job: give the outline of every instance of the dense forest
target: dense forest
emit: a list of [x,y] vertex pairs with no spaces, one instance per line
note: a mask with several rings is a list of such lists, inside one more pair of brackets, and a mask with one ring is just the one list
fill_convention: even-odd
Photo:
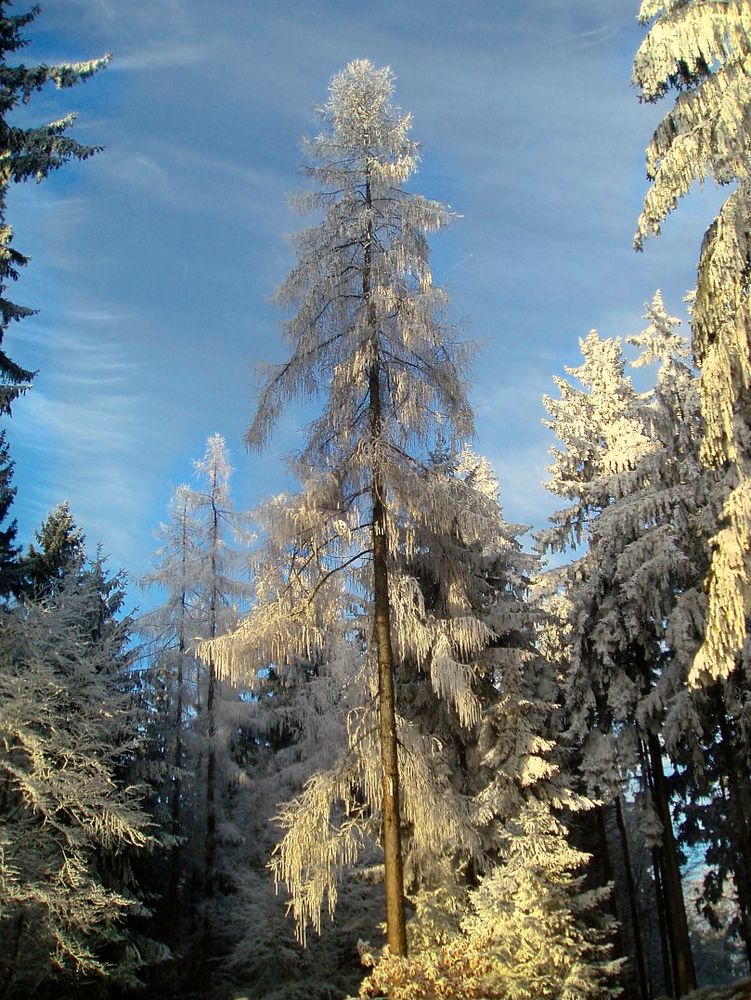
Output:
[[[730,192],[704,236],[686,325],[655,290],[640,333],[604,338],[592,329],[545,400],[552,455],[546,483],[561,507],[535,535],[505,520],[495,471],[472,447],[475,421],[468,397],[472,346],[458,338],[444,291],[431,276],[429,238],[455,219],[448,207],[411,190],[420,154],[410,119],[394,102],[393,72],[359,58],[335,75],[317,112],[319,132],[303,144],[307,185],[294,204],[309,220],[294,238],[295,265],[277,292],[288,359],[266,369],[245,440],[250,451],[264,448],[288,405],[307,400],[316,412],[290,465],[298,487],[247,511],[232,497],[230,456],[223,436],[211,434],[189,480],[171,496],[148,578],[130,582],[88,543],[64,499],[24,547],[17,537],[12,455],[3,429],[0,445],[0,1000],[138,997],[294,1000],[347,998],[509,1000],[684,997],[700,987],[744,980],[751,966],[751,234],[751,7],[747,0],[644,0],[632,78],[642,100],[666,105],[647,150],[648,184],[635,241],[640,251],[696,181],[712,178]],[[7,299],[28,260],[16,245],[5,201],[11,186],[97,154],[71,137],[72,116],[33,128],[12,122],[45,86],[73,87],[102,71],[108,61],[27,66],[17,60],[38,9],[18,14],[0,0],[0,414],[20,420],[36,375],[13,360],[13,329],[34,310]],[[126,614],[126,595],[139,584],[150,594],[148,614]]]

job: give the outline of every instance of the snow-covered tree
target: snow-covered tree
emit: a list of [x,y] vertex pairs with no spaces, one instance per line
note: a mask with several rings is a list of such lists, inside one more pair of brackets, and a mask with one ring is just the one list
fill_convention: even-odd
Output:
[[712,560],[708,578],[709,600],[705,640],[695,659],[691,681],[700,682],[728,676],[745,641],[751,604],[751,316],[749,297],[749,249],[751,234],[751,12],[747,0],[643,0],[638,19],[650,28],[634,59],[633,80],[643,100],[656,101],[675,88],[678,98],[656,129],[647,151],[647,173],[651,182],[635,238],[639,249],[647,236],[660,232],[660,225],[694,183],[710,177],[722,185],[735,186],[705,235],[698,264],[697,289],[692,321],[694,359],[701,368],[701,407],[704,420],[702,458],[711,467],[731,467],[735,486],[725,502],[721,526],[712,541]]
[[621,991],[614,981],[623,963],[611,960],[609,937],[613,927],[596,928],[591,912],[601,905],[608,890],[584,890],[582,870],[588,857],[568,846],[565,829],[543,802],[531,801],[507,828],[502,861],[470,894],[469,914],[461,921],[460,932],[447,943],[415,958],[385,957],[361,986],[360,997],[388,997],[392,1000],[432,1000],[440,996],[456,1000],[581,1000],[617,996]]
[[13,401],[30,383],[34,374],[12,360],[3,348],[3,340],[9,324],[31,314],[34,310],[13,303],[6,296],[9,282],[16,279],[20,269],[28,259],[12,245],[13,232],[6,219],[6,204],[9,185],[32,178],[41,180],[71,159],[86,159],[97,151],[97,147],[81,145],[67,134],[76,117],[73,113],[44,125],[26,128],[11,123],[7,118],[16,108],[29,102],[35,93],[51,83],[60,88],[71,87],[86,79],[106,65],[109,57],[73,64],[25,66],[7,64],[7,58],[28,44],[21,32],[38,14],[37,6],[22,14],[11,14],[8,0],[0,1],[0,148],[3,154],[0,163],[0,413],[9,413]]
[[38,994],[39,988],[61,997],[80,995],[79,989],[104,978],[129,986],[138,985],[137,969],[146,961],[147,945],[137,940],[127,926],[128,917],[144,913],[142,897],[130,874],[130,857],[154,841],[143,806],[143,792],[127,780],[127,764],[135,752],[138,730],[123,675],[131,656],[126,650],[129,622],[116,620],[123,599],[122,580],[109,577],[100,558],[86,564],[82,555],[54,578],[54,588],[25,603],[0,610],[0,813],[0,962],[4,996],[22,998]]
[[[449,932],[430,921],[444,899],[465,907],[467,890],[497,852],[499,831],[547,781],[550,801],[571,801],[563,786],[554,789],[551,745],[535,726],[548,711],[526,584],[534,561],[521,552],[517,528],[503,522],[489,465],[464,449],[473,424],[462,376],[467,350],[454,343],[444,317],[445,295],[431,283],[426,235],[450,221],[445,207],[406,192],[404,185],[416,166],[417,150],[409,135],[409,118],[391,106],[392,73],[358,60],[332,79],[329,100],[320,111],[326,130],[306,144],[309,175],[321,189],[300,199],[300,207],[320,210],[320,222],[297,236],[298,263],[280,290],[280,301],[296,310],[285,326],[292,358],[269,373],[247,441],[262,445],[287,398],[320,395],[324,404],[293,467],[303,485],[299,493],[272,498],[258,513],[265,541],[256,554],[256,604],[236,633],[202,647],[227,676],[249,679],[270,712],[303,707],[299,721],[287,718],[305,740],[316,721],[304,706],[329,704],[329,739],[301,792],[278,808],[284,835],[273,860],[277,878],[287,883],[301,934],[309,922],[319,929],[323,906],[334,912],[340,875],[380,841],[385,863],[386,927],[390,954],[406,954],[405,881],[420,913],[410,929],[413,940]],[[303,695],[293,707],[288,692]]]
[[751,812],[751,791],[747,778],[751,764],[749,735],[738,722],[738,702],[731,676],[728,682],[714,685],[706,691],[693,693],[693,717],[699,724],[699,731],[679,756],[673,783],[679,796],[682,840],[691,855],[703,854],[702,879],[697,881],[696,902],[705,918],[717,929],[721,929],[729,947],[739,939],[745,951],[746,962],[751,964],[751,834],[749,823]]
[[550,489],[574,502],[574,506],[553,517],[554,527],[540,535],[545,547],[561,550],[586,538],[589,547],[575,563],[553,574],[554,584],[564,580],[571,616],[570,659],[565,692],[572,731],[583,749],[591,791],[620,805],[620,787],[626,776],[641,776],[644,833],[655,847],[667,904],[668,926],[677,987],[682,994],[692,987],[693,975],[680,884],[680,870],[663,762],[665,748],[674,753],[688,741],[697,746],[696,711],[685,684],[703,627],[702,584],[708,538],[722,502],[723,486],[720,477],[703,467],[698,457],[701,426],[695,375],[684,362],[688,344],[673,331],[679,321],[666,314],[659,292],[647,309],[648,328],[629,341],[641,350],[635,365],[660,364],[655,391],[639,397],[626,377],[619,341],[601,341],[592,333],[582,344],[586,364],[570,371],[585,385],[582,391],[560,380],[561,399],[546,402],[555,419],[550,423],[566,447],[556,450]]
[[170,504],[170,520],[160,526],[159,535],[162,544],[156,555],[156,568],[144,579],[143,584],[162,588],[167,598],[162,605],[139,621],[139,628],[146,642],[144,652],[148,666],[141,673],[140,694],[146,714],[149,746],[148,757],[152,783],[157,789],[152,808],[159,823],[171,836],[169,876],[163,895],[167,927],[166,941],[176,955],[181,949],[181,888],[185,834],[185,791],[184,786],[191,722],[196,712],[199,666],[190,649],[194,631],[191,614],[194,597],[197,527],[192,516],[188,488],[182,485],[175,492]]
[[[445,296],[431,281],[426,235],[451,221],[446,207],[406,191],[404,185],[417,166],[418,149],[409,135],[410,117],[392,105],[393,74],[360,59],[332,78],[328,102],[319,110],[325,130],[307,143],[308,173],[319,189],[299,198],[299,207],[321,211],[322,220],[296,237],[298,262],[280,291],[279,301],[295,310],[285,329],[292,351],[289,361],[270,372],[247,440],[251,446],[263,445],[286,399],[321,394],[326,402],[321,416],[314,421],[297,465],[304,491],[285,505],[278,528],[278,553],[285,563],[271,563],[259,583],[258,607],[233,638],[212,644],[207,651],[226,674],[323,654],[331,619],[350,602],[360,624],[352,623],[364,691],[371,692],[352,721],[354,742],[371,744],[366,785],[369,811],[380,815],[385,863],[388,939],[395,953],[406,949],[400,822],[412,822],[436,846],[449,835],[462,842],[462,817],[431,809],[416,787],[428,792],[432,779],[423,771],[428,745],[405,724],[401,731],[402,762],[398,753],[394,646],[420,644],[415,655],[450,701],[472,714],[476,709],[467,694],[471,655],[485,643],[486,629],[462,613],[465,597],[457,590],[450,595],[453,618],[428,630],[411,631],[414,582],[399,570],[400,550],[410,553],[418,524],[450,527],[458,513],[424,476],[424,461],[439,429],[451,445],[471,433],[472,419],[461,374],[466,355],[443,320]],[[357,823],[344,821],[331,848],[329,868],[334,869],[356,849]],[[359,813],[363,812],[340,777],[329,790]],[[412,773],[415,791],[400,793],[400,769]],[[339,571],[346,571],[350,583],[343,589]]]
[[[500,841],[531,800],[578,807],[562,775],[555,773],[548,732],[552,685],[546,665],[534,649],[536,614],[527,597],[527,576],[537,561],[522,552],[517,537],[519,529],[503,521],[498,502],[498,484],[486,461],[466,451],[453,459],[439,448],[425,467],[434,490],[455,493],[458,516],[452,533],[436,537],[426,525],[417,530],[414,554],[402,564],[412,580],[414,640],[399,652],[396,672],[400,711],[414,761],[404,780],[408,795],[420,794],[432,824],[463,814],[462,840],[452,831],[440,841],[425,842],[427,822],[419,816],[403,824],[405,871],[413,914],[407,925],[409,951],[420,966],[432,963],[436,950],[459,933],[459,924],[470,905],[468,891],[500,855]],[[254,812],[270,813],[260,802],[273,801],[288,830],[275,855],[275,869],[283,879],[296,864],[295,878],[305,886],[292,903],[301,922],[307,918],[325,935],[315,948],[331,941],[332,927],[321,927],[319,912],[328,892],[336,891],[337,915],[352,929],[352,898],[361,898],[359,936],[373,941],[373,856],[368,847],[379,831],[368,814],[377,808],[378,783],[371,778],[374,755],[373,737],[363,723],[363,675],[352,647],[356,619],[342,612],[327,625],[327,648],[313,660],[270,664],[255,685],[261,696],[254,719],[265,744],[276,744],[262,781],[253,776]],[[447,616],[446,601],[458,582],[467,600],[466,611],[487,627],[490,639],[474,658],[472,674],[462,704],[475,706],[471,722],[443,695],[415,655],[415,647]],[[258,524],[267,529],[267,542],[256,554],[259,571],[285,556],[274,549],[278,517],[289,516],[291,498],[282,496],[262,508]],[[337,886],[329,823],[356,838],[351,859],[360,856],[359,870],[342,886]],[[260,955],[251,964],[247,939],[236,951],[251,975],[259,975]],[[351,796],[349,812],[343,817],[337,797]],[[308,778],[303,794],[294,794]]]
[[[144,675],[142,698],[149,705],[152,765],[157,764],[155,803],[158,817],[174,837],[163,906],[169,930],[168,940],[176,956],[189,951],[191,965],[175,964],[175,975],[202,977],[205,986],[209,966],[219,955],[219,945],[210,941],[213,926],[220,926],[212,909],[218,876],[225,886],[232,880],[234,861],[224,855],[242,836],[232,821],[234,783],[245,778],[233,748],[250,709],[234,687],[221,685],[211,662],[205,666],[195,655],[196,643],[216,637],[234,626],[249,591],[243,578],[246,515],[234,511],[229,490],[231,471],[225,440],[218,434],[209,437],[204,457],[194,464],[198,485],[178,487],[170,504],[170,521],[161,526],[156,568],[143,582],[163,589],[166,601],[139,621],[140,630],[149,640],[149,665]],[[192,883],[191,902],[184,898],[183,885]]]

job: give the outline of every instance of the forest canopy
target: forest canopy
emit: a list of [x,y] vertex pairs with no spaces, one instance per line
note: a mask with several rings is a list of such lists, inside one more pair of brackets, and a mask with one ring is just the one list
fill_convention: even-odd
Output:
[[[30,413],[55,415],[43,378],[22,357],[36,336],[35,307],[13,303],[30,260],[12,229],[16,189],[42,207],[42,196],[23,184],[58,172],[71,177],[49,197],[61,204],[111,171],[125,147],[78,142],[74,112],[34,125],[59,100],[50,91],[103,85],[97,115],[115,118],[104,84],[109,55],[81,62],[19,61],[41,14],[0,0],[0,420],[0,998],[96,997],[448,1000],[650,1000],[733,983],[722,997],[747,995],[751,958],[751,737],[748,624],[751,605],[751,504],[749,490],[751,14],[744,0],[643,0],[631,80],[641,101],[662,109],[646,151],[647,180],[635,243],[644,256],[697,180],[722,188],[717,216],[702,223],[686,314],[661,291],[657,265],[639,328],[608,335],[584,329],[541,398],[550,456],[544,482],[556,508],[543,527],[506,520],[506,482],[479,448],[472,382],[478,353],[448,299],[463,273],[435,263],[434,247],[462,217],[433,193],[441,184],[440,152],[421,147],[412,115],[398,106],[395,71],[362,57],[333,74],[302,146],[302,176],[291,204],[303,220],[290,240],[291,267],[274,295],[283,350],[270,349],[244,435],[250,457],[232,457],[224,434],[211,432],[188,480],[171,492],[147,574],[134,581],[115,568],[62,497],[25,542],[15,517],[36,507],[16,478],[15,427]],[[285,486],[247,509],[232,462],[255,463],[304,411],[308,416],[286,461]],[[222,322],[216,319],[201,343],[206,379],[183,389],[182,407],[221,406],[210,385],[221,352]],[[122,375],[102,318],[101,358],[63,376],[116,389]],[[180,364],[161,366],[156,338],[148,379],[175,380]],[[494,391],[507,392],[513,380],[511,349]],[[91,440],[119,440],[92,426]]]

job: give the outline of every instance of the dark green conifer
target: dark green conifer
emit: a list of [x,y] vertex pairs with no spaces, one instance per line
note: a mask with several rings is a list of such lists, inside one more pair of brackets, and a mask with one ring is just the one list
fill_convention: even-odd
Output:
[[5,432],[0,430],[0,600],[6,599],[14,593],[18,584],[18,558],[21,548],[15,544],[17,526],[15,518],[4,527],[5,522],[17,490],[11,484],[14,464],[10,458]]
[[85,538],[75,522],[67,502],[63,502],[52,510],[35,535],[38,547],[34,543],[30,545],[22,567],[24,581],[23,588],[26,593],[36,599],[53,596],[65,578],[81,573],[85,556],[84,548]]
[[6,64],[8,57],[29,43],[21,31],[38,15],[39,7],[18,15],[9,14],[10,3],[0,0],[0,413],[10,413],[13,401],[29,386],[34,374],[11,359],[3,347],[4,335],[11,322],[32,314],[34,310],[6,298],[9,282],[18,278],[19,270],[28,259],[12,245],[13,231],[6,219],[6,201],[9,184],[34,178],[38,181],[71,159],[86,159],[100,148],[80,144],[67,134],[76,117],[72,113],[50,123],[23,129],[8,122],[8,115],[20,105],[29,103],[34,93],[50,82],[59,88],[70,87],[90,76],[107,63],[109,56],[81,63],[31,66]]

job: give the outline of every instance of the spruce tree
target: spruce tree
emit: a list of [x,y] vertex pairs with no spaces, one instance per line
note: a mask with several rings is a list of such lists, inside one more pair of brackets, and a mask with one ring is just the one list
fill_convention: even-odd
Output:
[[593,794],[615,802],[616,813],[621,811],[621,783],[636,775],[641,782],[642,832],[655,851],[658,890],[662,885],[666,900],[665,912],[676,986],[682,996],[694,982],[675,836],[663,755],[689,740],[695,747],[698,733],[690,731],[697,712],[687,699],[685,684],[704,614],[699,597],[708,531],[721,503],[722,481],[699,463],[700,419],[694,375],[684,362],[688,345],[673,331],[679,320],[667,316],[659,292],[646,311],[650,326],[629,341],[642,350],[636,365],[661,363],[655,391],[639,396],[625,376],[619,341],[601,341],[592,333],[582,344],[586,363],[572,372],[584,383],[587,393],[561,382],[561,399],[546,402],[555,419],[551,424],[566,446],[557,451],[550,490],[575,500],[574,506],[554,516],[555,526],[540,537],[552,549],[586,538],[589,547],[576,563],[553,575],[564,579],[572,623],[570,657],[565,690],[571,729],[584,749],[583,762]]
[[[14,519],[0,529],[0,599],[7,599],[18,590],[19,583],[19,572],[18,559],[21,549],[16,544],[17,523]],[[14,464],[10,458],[4,429],[0,434],[0,526],[6,521],[17,489],[11,485]]]
[[[0,608],[0,933],[0,970],[5,998],[37,996],[75,997],[113,982],[127,988],[139,985],[138,969],[157,953],[129,925],[130,918],[144,915],[143,895],[132,877],[132,858],[155,842],[143,805],[141,790],[127,780],[138,742],[139,722],[134,713],[127,673],[133,654],[128,648],[130,621],[119,617],[124,596],[121,577],[109,575],[100,556],[88,563],[80,548],[53,577],[54,586],[13,607]],[[80,538],[72,521],[67,535]]]
[[35,532],[36,544],[31,543],[21,566],[24,592],[37,599],[54,594],[67,575],[74,574],[82,564],[84,556],[85,540],[72,515],[66,500],[52,510],[39,529]]
[[11,323],[32,314],[35,310],[14,303],[7,297],[9,283],[18,278],[20,268],[27,264],[27,258],[13,246],[13,231],[6,218],[6,204],[9,185],[33,178],[39,181],[70,160],[83,160],[98,152],[98,147],[81,145],[67,133],[77,117],[72,114],[44,125],[25,128],[13,124],[8,118],[15,109],[30,102],[35,93],[51,82],[58,88],[69,88],[86,79],[107,64],[108,56],[88,62],[30,66],[8,64],[8,58],[28,44],[22,33],[38,14],[38,6],[23,14],[11,14],[9,0],[0,0],[0,147],[2,154],[0,161],[0,413],[10,414],[13,401],[31,384],[34,374],[10,358],[3,346],[4,337]]
[[657,127],[647,150],[647,175],[651,183],[637,228],[636,245],[640,250],[646,237],[659,234],[661,225],[695,183],[708,177],[734,188],[704,236],[698,263],[697,286],[692,322],[694,359],[701,370],[701,404],[703,420],[702,460],[710,467],[732,471],[733,488],[724,504],[723,519],[712,542],[706,637],[695,659],[691,682],[704,682],[728,676],[746,639],[751,603],[751,331],[749,248],[751,244],[751,125],[748,109],[751,104],[751,11],[746,0],[643,0],[638,19],[650,28],[635,57],[632,78],[643,100],[656,102],[675,89],[678,98]]

